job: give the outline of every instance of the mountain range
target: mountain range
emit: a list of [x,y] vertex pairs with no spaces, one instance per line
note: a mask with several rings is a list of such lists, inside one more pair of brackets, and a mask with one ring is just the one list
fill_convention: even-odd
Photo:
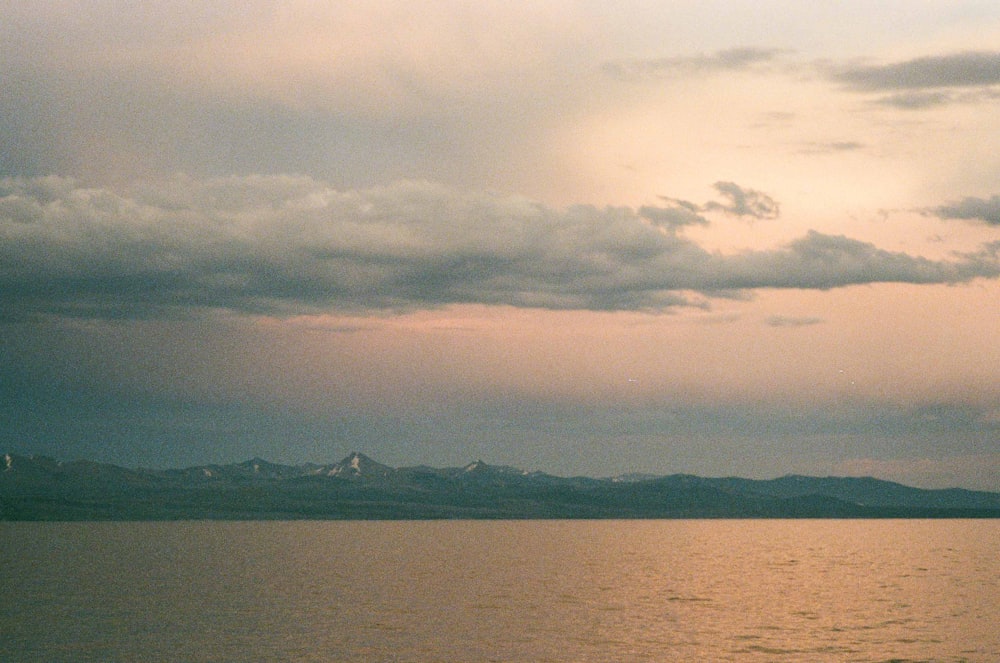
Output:
[[179,469],[133,469],[88,461],[61,462],[48,457],[5,454],[0,465],[0,520],[171,520],[194,519],[256,520],[273,519],[412,519],[683,518],[1000,518],[1000,493],[954,489],[926,490],[874,478],[786,476],[770,480],[639,474],[605,478],[562,477],[476,461],[463,467],[439,468],[424,466],[392,468],[355,451],[335,464],[280,465],[258,458],[227,465],[202,465]]

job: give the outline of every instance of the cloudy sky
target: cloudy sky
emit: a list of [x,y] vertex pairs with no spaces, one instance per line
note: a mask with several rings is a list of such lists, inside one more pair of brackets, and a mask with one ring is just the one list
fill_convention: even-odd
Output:
[[241,461],[256,454],[277,462],[333,461],[356,449],[390,465],[460,465],[475,459],[568,475],[606,476],[631,471],[772,477],[787,474],[873,475],[919,486],[1000,489],[1000,4],[995,1],[718,1],[364,2],[0,0],[0,440],[7,451],[158,467]]

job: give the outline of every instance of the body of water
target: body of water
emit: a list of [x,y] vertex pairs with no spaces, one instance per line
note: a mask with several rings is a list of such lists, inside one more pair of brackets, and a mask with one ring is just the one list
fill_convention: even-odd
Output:
[[216,522],[128,523],[1,523],[0,661],[566,661],[1000,661],[1000,520],[670,520],[664,521]]

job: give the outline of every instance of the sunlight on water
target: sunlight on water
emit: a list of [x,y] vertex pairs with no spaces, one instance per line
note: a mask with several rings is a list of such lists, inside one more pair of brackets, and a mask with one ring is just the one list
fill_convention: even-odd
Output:
[[738,521],[530,521],[362,522],[1,523],[5,597],[0,612],[0,659],[7,661],[266,660],[534,661],[685,660],[742,661],[1000,661],[1000,564],[994,550],[1000,531],[999,521]]

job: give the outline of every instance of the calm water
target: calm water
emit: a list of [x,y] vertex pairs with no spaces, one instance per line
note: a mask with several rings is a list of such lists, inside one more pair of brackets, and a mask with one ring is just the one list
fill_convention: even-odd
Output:
[[664,521],[113,523],[50,524],[0,523],[2,578],[0,601],[0,661],[911,661],[1000,661],[1000,521],[820,521]]

